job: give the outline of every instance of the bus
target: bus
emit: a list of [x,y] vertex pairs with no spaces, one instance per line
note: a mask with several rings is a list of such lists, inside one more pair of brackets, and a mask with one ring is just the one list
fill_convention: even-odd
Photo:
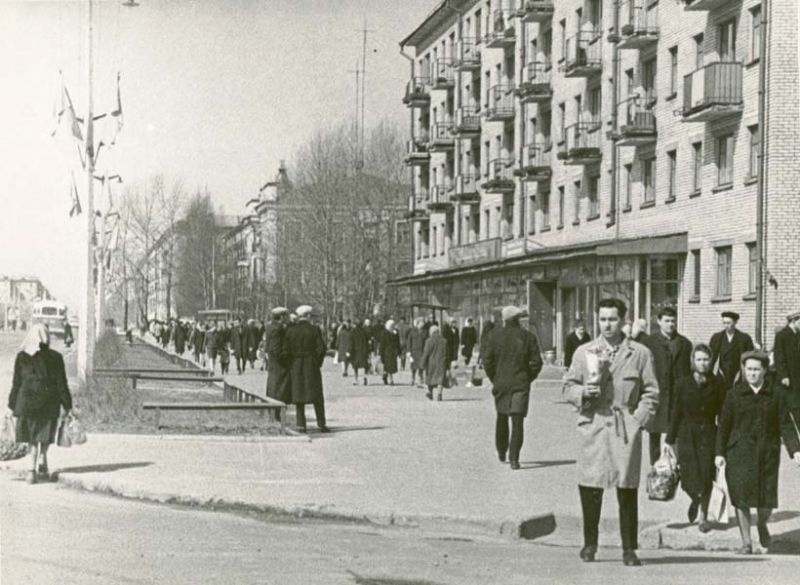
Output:
[[227,323],[236,318],[234,312],[226,309],[209,309],[205,310],[199,310],[196,314],[196,322],[199,323],[213,322],[218,325],[221,323]]
[[38,323],[44,323],[48,328],[51,336],[64,338],[64,325],[67,320],[67,307],[64,303],[53,300],[41,300],[35,302],[32,307],[32,315],[31,320],[33,324]]

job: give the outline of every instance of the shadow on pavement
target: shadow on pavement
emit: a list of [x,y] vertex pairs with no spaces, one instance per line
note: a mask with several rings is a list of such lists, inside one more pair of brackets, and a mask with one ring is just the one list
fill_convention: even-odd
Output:
[[144,467],[153,465],[153,462],[132,462],[128,463],[122,463],[102,464],[63,468],[51,474],[56,476],[61,473],[97,473],[112,472],[126,469]]
[[773,535],[771,543],[768,550],[769,554],[784,555],[800,555],[800,529],[782,533],[777,535]]
[[318,438],[343,432],[360,431],[373,431],[384,430],[388,428],[384,426],[349,426],[351,427],[343,426],[342,427],[336,426],[330,426],[330,433],[322,433],[317,429],[309,429],[309,434],[313,433],[317,439]]
[[521,469],[536,469],[543,468],[560,466],[565,465],[572,465],[576,463],[576,460],[572,459],[568,460],[553,460],[533,461],[529,461],[521,462],[520,465]]
[[783,510],[774,512],[770,517],[769,523],[779,522],[796,518],[800,516],[800,512],[794,511]]
[[769,559],[756,556],[742,556],[738,557],[720,556],[669,556],[658,558],[642,558],[644,565],[694,564],[711,563],[723,563],[764,562]]

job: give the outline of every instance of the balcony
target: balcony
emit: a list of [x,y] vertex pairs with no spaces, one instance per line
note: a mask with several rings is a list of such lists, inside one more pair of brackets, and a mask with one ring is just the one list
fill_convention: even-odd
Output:
[[509,158],[499,158],[489,162],[488,176],[482,185],[484,191],[491,193],[513,193],[515,189],[515,183],[513,175],[513,160]]
[[413,139],[407,142],[407,152],[405,158],[405,163],[410,166],[419,166],[428,165],[430,161],[430,154],[428,150],[428,135],[426,131]]
[[448,59],[437,59],[432,64],[431,69],[432,89],[439,90],[443,90],[451,89],[455,86],[453,62]]
[[685,10],[690,11],[710,11],[732,4],[732,0],[682,0]]
[[488,48],[513,48],[516,41],[516,35],[514,23],[514,12],[502,9],[496,9],[493,14],[493,25],[492,30],[487,33],[483,39]]
[[405,219],[418,220],[427,220],[429,215],[427,207],[428,203],[428,192],[426,187],[420,187],[415,190],[409,201],[409,209],[405,215]]
[[451,199],[459,203],[476,203],[480,201],[480,195],[478,191],[477,176],[472,173],[467,173],[456,176],[455,189]]
[[652,108],[649,104],[647,99],[635,95],[626,100],[620,102],[618,113],[618,132],[613,136],[619,146],[639,146],[654,143],[657,138],[656,120]]
[[433,124],[429,149],[430,152],[445,152],[454,149],[455,138],[453,132],[453,125],[452,121],[441,121]]
[[406,84],[406,93],[403,99],[403,103],[410,107],[425,107],[429,105],[430,101],[430,79],[425,76],[416,76]]
[[529,63],[526,69],[526,78],[521,84],[516,92],[523,103],[538,103],[549,102],[552,98],[553,92],[551,84],[551,76],[552,70],[550,61],[538,61]]
[[658,41],[659,36],[658,19],[658,4],[653,4],[645,0],[628,0],[620,6],[620,14],[621,22],[619,47],[625,49],[640,49]]
[[590,121],[577,123],[566,128],[563,142],[560,144],[557,158],[567,165],[589,165],[598,163],[602,157],[600,140],[601,136],[601,121]]
[[447,182],[436,185],[432,188],[430,201],[428,203],[427,207],[430,212],[446,212],[452,210],[454,206],[452,201],[450,199],[450,192],[452,191],[451,182],[447,180]]
[[537,23],[545,23],[552,20],[554,12],[554,0],[523,0],[521,8],[515,13],[526,23],[536,22]]
[[551,163],[551,154],[552,150],[551,146],[537,143],[532,143],[523,147],[522,159],[519,168],[515,173],[517,176],[521,176],[525,181],[544,181],[549,180],[552,174]]
[[457,42],[457,48],[456,52],[457,56],[453,63],[454,68],[459,71],[470,71],[479,70],[481,66],[481,56],[480,49],[475,38],[464,38]]
[[513,84],[501,84],[491,88],[489,97],[490,101],[489,105],[486,109],[486,117],[487,121],[510,121],[514,119],[515,115],[513,95],[514,88]]
[[456,115],[456,120],[453,132],[456,136],[463,137],[470,137],[479,136],[481,131],[481,118],[475,107],[462,107],[457,110]]
[[734,62],[718,62],[709,64],[684,77],[683,89],[684,93],[682,114],[684,122],[702,122],[714,120],[742,112],[743,108],[742,81],[743,64]]
[[582,77],[589,77],[600,74],[602,67],[602,56],[601,52],[602,38],[600,31],[596,29],[584,30],[566,40],[566,55],[562,70],[565,77],[575,78]]

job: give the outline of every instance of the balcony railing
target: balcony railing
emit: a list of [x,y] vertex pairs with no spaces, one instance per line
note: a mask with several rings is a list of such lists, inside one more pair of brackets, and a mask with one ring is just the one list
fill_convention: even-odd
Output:
[[504,121],[513,120],[515,113],[513,95],[514,88],[513,84],[508,83],[495,86],[491,88],[489,98],[489,104],[486,113],[487,120],[492,121]]
[[514,191],[515,185],[513,174],[513,160],[509,158],[499,158],[490,161],[488,169],[488,176],[482,185],[484,190],[488,192],[496,192],[505,193]]
[[431,191],[431,197],[428,203],[428,209],[435,212],[440,211],[446,211],[453,208],[453,204],[450,198],[450,193],[452,190],[452,181],[447,181],[434,186]]
[[738,113],[743,110],[742,75],[743,68],[741,63],[733,62],[719,62],[709,64],[684,77],[684,82],[683,86],[684,94],[682,113],[684,122],[698,122],[712,120]]
[[723,7],[732,3],[732,0],[682,0],[684,4],[684,9],[688,11],[708,11]]
[[635,95],[619,103],[618,116],[618,122],[619,130],[615,136],[620,146],[636,146],[655,142],[657,137],[656,120],[653,109],[646,98]]
[[457,55],[453,63],[455,68],[460,71],[480,70],[481,62],[481,57],[480,48],[475,38],[463,38],[458,42],[456,51]]
[[558,159],[569,165],[587,165],[599,162],[602,156],[600,138],[601,140],[601,121],[586,121],[571,125],[565,129],[564,139],[559,148]]
[[409,81],[406,87],[406,93],[402,102],[411,107],[420,107],[428,105],[430,101],[430,78],[426,76],[416,76]]
[[448,89],[453,88],[455,83],[454,78],[454,71],[453,62],[448,59],[436,59],[431,66],[432,89]]
[[471,172],[459,175],[456,177],[455,190],[453,197],[454,200],[461,203],[471,203],[478,202],[480,198],[478,187],[477,175]]
[[522,0],[521,6],[517,13],[518,16],[522,17],[523,22],[532,22],[545,23],[552,20],[554,12],[554,0]]
[[626,0],[620,7],[621,26],[619,48],[625,48],[638,49],[657,41],[659,37],[658,16],[658,5],[646,0]]
[[448,120],[449,121],[441,121],[434,123],[432,127],[431,138],[429,145],[429,151],[434,152],[443,151],[452,149],[454,145],[453,122]]
[[405,161],[407,165],[413,166],[428,165],[430,160],[430,155],[427,144],[427,132],[425,135],[425,141],[418,137],[407,142],[407,152],[405,157]]
[[516,40],[516,36],[514,24],[514,12],[504,9],[496,9],[493,13],[493,25],[490,31],[488,31],[484,38],[485,44],[491,48],[497,48],[514,47]]
[[565,61],[562,67],[565,77],[589,77],[600,73],[602,69],[602,37],[599,29],[587,29],[566,40],[566,52]]
[[551,162],[551,157],[552,149],[550,145],[545,145],[541,143],[531,143],[523,147],[522,159],[517,174],[530,181],[543,181],[549,179],[552,173]]
[[552,98],[553,92],[551,84],[551,78],[552,70],[550,61],[536,61],[528,63],[525,69],[526,75],[517,92],[523,103],[538,103],[550,101]]
[[453,131],[455,135],[464,136],[472,136],[480,134],[481,128],[480,124],[481,122],[480,116],[475,108],[471,107],[462,107],[457,110],[455,126]]

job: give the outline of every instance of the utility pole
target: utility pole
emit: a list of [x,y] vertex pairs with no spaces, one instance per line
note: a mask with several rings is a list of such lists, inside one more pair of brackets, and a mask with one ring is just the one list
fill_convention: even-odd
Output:
[[360,137],[358,153],[357,169],[362,169],[364,165],[365,133],[365,85],[366,71],[367,37],[369,32],[376,32],[367,28],[367,22],[365,18],[363,27],[359,32],[363,34],[362,41],[362,54],[361,77],[361,100],[360,104],[361,108],[360,114],[361,118],[360,125]]
[[361,90],[360,83],[360,71],[358,62],[357,60],[355,70],[348,71],[355,74],[355,87],[356,91],[354,125],[354,135],[355,155],[354,166],[357,170],[361,167],[359,165],[360,157],[360,130],[359,132],[360,123],[359,119],[360,115],[360,94]]

